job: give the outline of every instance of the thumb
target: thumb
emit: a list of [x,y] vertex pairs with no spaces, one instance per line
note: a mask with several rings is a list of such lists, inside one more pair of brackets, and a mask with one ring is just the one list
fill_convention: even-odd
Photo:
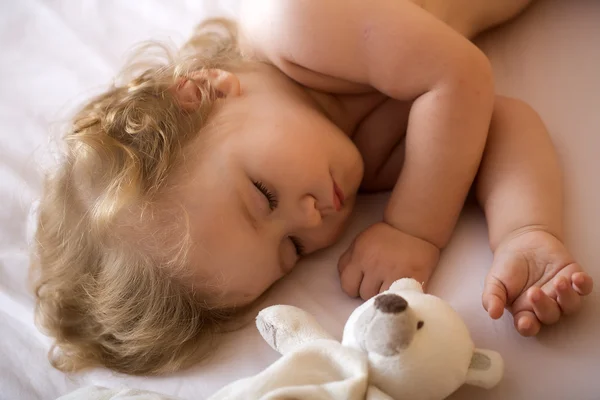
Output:
[[507,290],[504,284],[497,278],[490,273],[486,278],[485,284],[482,296],[482,303],[484,308],[492,319],[499,319],[503,314],[507,301]]

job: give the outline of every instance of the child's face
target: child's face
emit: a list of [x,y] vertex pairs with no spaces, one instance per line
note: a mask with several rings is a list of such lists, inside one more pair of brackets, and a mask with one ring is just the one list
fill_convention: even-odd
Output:
[[253,84],[249,77],[247,82],[241,79],[243,94],[226,100],[217,114],[214,131],[207,130],[208,141],[191,145],[184,161],[184,173],[177,179],[180,186],[176,194],[188,213],[192,239],[191,263],[197,271],[198,284],[211,286],[224,294],[218,305],[241,305],[254,300],[276,281],[292,269],[301,255],[310,253],[333,244],[340,234],[350,213],[362,178],[363,164],[359,152],[349,138],[337,127],[304,101],[292,96],[275,82]]

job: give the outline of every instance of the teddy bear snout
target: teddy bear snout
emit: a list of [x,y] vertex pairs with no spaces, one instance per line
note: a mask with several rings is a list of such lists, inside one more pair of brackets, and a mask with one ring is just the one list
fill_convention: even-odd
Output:
[[397,314],[402,312],[406,310],[408,306],[407,302],[404,298],[399,295],[395,294],[382,294],[376,298],[374,302],[374,306],[377,310],[387,314]]
[[386,293],[378,296],[374,299],[373,307],[366,309],[360,316],[356,322],[355,327],[355,334],[358,342],[364,350],[384,356],[389,357],[395,356],[399,354],[405,349],[409,347],[416,333],[419,328],[419,324],[414,311],[409,305],[406,299],[397,294]]

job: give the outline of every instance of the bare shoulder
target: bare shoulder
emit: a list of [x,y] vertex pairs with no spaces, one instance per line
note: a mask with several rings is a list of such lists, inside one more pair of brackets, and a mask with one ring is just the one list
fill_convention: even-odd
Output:
[[245,45],[250,45],[255,52],[264,57],[284,56],[286,52],[291,55],[291,45],[311,45],[306,39],[307,30],[320,31],[320,14],[329,6],[330,0],[309,1],[295,0],[242,0],[239,20],[241,32],[245,40]]
[[297,47],[303,48],[311,45],[311,41],[306,39],[312,38],[313,33],[323,34],[323,27],[327,24],[330,35],[336,33],[336,21],[330,18],[335,14],[347,14],[352,11],[351,2],[345,7],[341,7],[343,2],[336,0],[241,0],[240,28],[252,45],[269,54],[285,52],[285,48],[294,45],[294,52]]
[[272,63],[293,79],[308,87],[333,93],[355,93],[376,90],[391,97],[402,100],[414,98],[449,79],[460,79],[482,73],[486,74],[489,68],[487,58],[470,42],[457,32],[412,1],[402,0],[243,0],[240,21],[241,40],[242,46],[257,58]]
[[317,67],[310,60],[320,58],[322,52],[329,46],[323,46],[323,40],[329,43],[338,43],[340,48],[346,47],[349,55],[353,50],[347,47],[352,38],[341,36],[347,32],[337,26],[334,16],[341,17],[347,20],[352,13],[353,8],[349,6],[340,11],[343,2],[336,0],[243,0],[239,20],[242,50],[255,58],[273,64],[293,79],[308,87],[329,92],[348,93],[361,93],[369,90],[367,85],[346,78]]

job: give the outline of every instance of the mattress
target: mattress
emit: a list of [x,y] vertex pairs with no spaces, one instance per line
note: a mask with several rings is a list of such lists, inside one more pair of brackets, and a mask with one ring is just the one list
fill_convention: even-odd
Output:
[[[236,15],[236,1],[196,0],[140,0],[133,2],[113,0],[91,0],[75,2],[66,0],[0,0],[0,257],[0,399],[52,399],[83,385],[128,386],[153,390],[190,399],[203,399],[228,382],[260,371],[279,356],[264,343],[252,325],[224,336],[217,352],[209,361],[184,372],[162,377],[130,377],[99,369],[68,376],[51,368],[45,356],[50,342],[33,325],[33,300],[27,286],[29,219],[30,207],[39,194],[42,173],[53,160],[52,150],[70,113],[82,100],[101,90],[119,69],[129,48],[137,42],[151,38],[180,44],[203,17],[218,15]],[[492,60],[499,93],[524,99],[538,110],[548,127],[559,152],[565,175],[567,241],[578,261],[600,282],[600,60],[600,2],[592,0],[547,0],[534,5],[517,21],[481,37],[479,44]],[[475,205],[467,205],[455,232],[428,289],[447,300],[465,319],[477,345],[501,352],[505,360],[505,377],[498,387],[489,391],[464,387],[454,394],[451,399],[600,399],[600,298],[595,290],[580,313],[530,339],[521,337],[514,331],[509,315],[498,321],[489,320],[479,301],[485,275],[492,261],[483,215]],[[346,318],[359,302],[341,293],[335,262],[355,234],[380,217],[387,194],[361,197],[348,232],[336,246],[304,260],[295,271],[273,287],[261,306],[279,303],[293,304],[309,311],[331,332],[339,338]]]

